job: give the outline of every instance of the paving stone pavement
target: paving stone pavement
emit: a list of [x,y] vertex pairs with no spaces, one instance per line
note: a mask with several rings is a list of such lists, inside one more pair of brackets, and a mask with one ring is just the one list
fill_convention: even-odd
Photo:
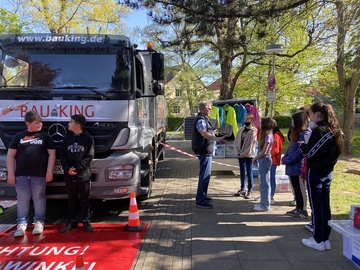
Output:
[[[136,258],[131,269],[136,270],[258,270],[326,270],[330,269],[345,270],[359,269],[352,262],[343,256],[343,245],[342,236],[333,230],[330,238],[332,249],[323,253],[307,248],[301,243],[301,239],[312,236],[303,226],[308,223],[310,219],[295,221],[283,213],[292,209],[287,203],[293,199],[292,193],[276,193],[275,198],[276,202],[269,212],[255,213],[252,208],[256,201],[232,196],[239,188],[239,172],[236,159],[217,159],[213,161],[229,164],[234,167],[213,164],[212,175],[208,193],[213,199],[214,209],[200,209],[195,207],[195,200],[199,163],[197,159],[186,156],[174,151],[166,150],[166,160],[160,162],[157,171],[152,196],[148,201],[137,201],[141,223],[148,223],[148,228]],[[94,210],[96,214],[91,222],[126,223],[128,216],[128,200],[124,202],[112,201],[106,202],[106,206],[94,202]],[[66,221],[67,213],[67,203],[63,200],[58,200],[56,212],[49,208],[46,215],[48,223],[62,223]],[[170,140],[168,144],[191,154],[190,141],[176,140]],[[0,224],[12,224],[16,217],[14,208],[0,216]],[[259,196],[257,177],[255,181],[254,197]],[[107,209],[107,212],[100,209]]]
[[[321,252],[305,247],[300,239],[310,237],[311,233],[303,227],[309,220],[293,220],[283,213],[292,209],[287,203],[293,199],[292,193],[275,193],[276,204],[271,206],[270,212],[255,213],[252,208],[256,201],[232,196],[239,188],[239,172],[236,159],[217,159],[213,161],[235,165],[233,168],[214,164],[208,193],[213,199],[214,209],[200,209],[195,207],[195,198],[199,165],[198,160],[167,150],[166,155],[166,160],[159,164],[152,199],[140,203],[139,210],[141,222],[148,222],[149,226],[132,269],[137,270],[159,269],[168,270],[217,270],[222,269],[257,270],[287,269],[302,270],[311,269],[323,270],[332,269],[345,270],[358,269],[352,262],[343,256],[342,235],[332,231],[330,238],[332,246],[331,251]],[[189,141],[182,141],[174,140],[167,143],[172,146],[191,153]],[[255,179],[254,197],[258,196],[258,179]]]

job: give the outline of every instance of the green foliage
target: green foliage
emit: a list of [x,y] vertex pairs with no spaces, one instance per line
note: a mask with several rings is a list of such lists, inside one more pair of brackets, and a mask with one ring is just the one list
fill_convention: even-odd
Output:
[[184,119],[185,118],[175,117],[170,115],[169,117],[168,115],[168,131],[174,131],[181,126],[182,123],[183,125]]
[[[220,99],[229,99],[233,97],[234,86],[240,76],[247,67],[253,63],[265,64],[260,61],[265,58],[264,50],[265,46],[279,40],[288,42],[284,28],[293,30],[293,14],[288,15],[288,20],[283,22],[279,27],[278,22],[286,13],[296,9],[300,11],[296,13],[297,19],[306,13],[303,9],[307,10],[306,1],[302,1],[295,3],[287,1],[262,1],[255,3],[249,3],[249,1],[226,1],[226,5],[221,1],[205,1],[201,0],[191,1],[141,1],[123,0],[127,4],[136,8],[143,6],[147,8],[153,20],[164,28],[168,26],[174,29],[175,34],[171,36],[164,36],[156,35],[163,45],[193,54],[205,48],[209,48],[217,58],[213,60],[215,65],[219,66],[222,74],[222,83],[220,91]],[[270,33],[268,25],[278,25],[277,29],[271,29],[277,34],[275,38]],[[298,28],[302,38],[308,31],[304,31],[305,24]],[[306,37],[297,49],[302,49],[308,44]],[[287,57],[293,57],[288,53]]]
[[279,128],[280,129],[288,129],[291,125],[292,120],[291,116],[286,116],[276,115],[272,118],[274,118],[275,121],[276,119],[277,125]]
[[58,0],[38,0],[26,1],[8,0],[14,3],[18,8],[17,13],[22,18],[26,18],[30,27],[40,32],[63,33],[82,33],[123,34],[127,27],[125,23],[121,19],[131,12],[130,8],[126,6],[117,4],[116,1],[110,0],[85,1],[79,0],[68,1]]
[[[259,51],[264,50],[267,45],[278,43],[283,45],[284,52],[274,55],[266,55],[246,68],[239,79],[234,91],[236,97],[257,98],[257,105],[261,112],[262,116],[269,116],[271,103],[267,99],[267,80],[270,74],[274,72],[276,79],[276,99],[274,102],[274,115],[278,115],[291,114],[291,111],[303,105],[311,104],[312,100],[312,95],[313,83],[316,74],[315,70],[321,67],[322,63],[318,60],[321,56],[322,52],[318,47],[309,47],[309,41],[308,32],[303,29],[310,29],[311,25],[310,20],[311,16],[310,11],[304,12],[291,11],[275,21],[271,21],[266,27],[262,27],[266,34],[265,38],[254,40],[248,44],[248,49],[254,51]],[[316,38],[314,33],[312,38]]]
[[0,7],[0,34],[16,33],[20,33],[26,30],[30,30],[26,27],[28,25],[23,21],[21,21],[17,15]]

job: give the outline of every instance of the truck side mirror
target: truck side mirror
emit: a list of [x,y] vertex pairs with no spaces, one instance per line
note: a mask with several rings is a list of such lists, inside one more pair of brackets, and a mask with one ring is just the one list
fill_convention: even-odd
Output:
[[156,52],[152,54],[152,74],[153,80],[159,81],[164,80],[164,56],[162,53],[158,53]]
[[157,83],[159,82],[153,84],[153,93],[156,95],[164,95],[164,87],[163,83]]
[[142,97],[142,92],[141,91],[137,89],[135,92],[135,98],[138,99]]

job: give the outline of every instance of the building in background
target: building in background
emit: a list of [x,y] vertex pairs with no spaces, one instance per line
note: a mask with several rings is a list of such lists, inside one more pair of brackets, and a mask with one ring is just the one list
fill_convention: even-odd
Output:
[[201,80],[189,66],[185,68],[181,66],[174,66],[165,70],[165,91],[165,95],[168,105],[168,110],[170,115],[177,117],[190,117],[195,116],[198,112],[198,105],[200,101],[205,100],[213,100],[218,98],[218,96],[215,96],[213,91],[209,91],[208,89]]

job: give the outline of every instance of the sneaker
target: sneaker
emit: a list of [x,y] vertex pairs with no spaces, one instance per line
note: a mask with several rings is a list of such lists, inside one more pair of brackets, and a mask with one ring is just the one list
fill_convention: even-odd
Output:
[[297,213],[293,214],[288,214],[290,215],[292,219],[296,220],[301,219],[308,218],[308,214],[307,210],[304,210],[298,209]]
[[313,222],[311,222],[307,224],[306,223],[305,228],[311,232],[312,234],[314,230],[314,227],[312,223]]
[[266,209],[262,208],[260,204],[255,204],[253,208],[254,211],[259,212],[265,212],[270,210],[268,209]]
[[296,208],[290,211],[287,211],[286,214],[289,215],[293,215],[297,213],[298,213],[298,209]]
[[275,200],[273,199],[270,200],[270,205],[274,205],[275,204]]
[[63,233],[67,232],[73,229],[78,227],[78,224],[76,220],[74,220],[69,222],[62,228],[61,228],[60,232]]
[[92,225],[91,225],[90,221],[86,220],[83,220],[83,226],[85,230],[85,231],[89,232],[93,232],[93,230],[94,230]]
[[245,190],[239,190],[239,191],[233,194],[233,196],[244,196],[245,194]]
[[14,234],[14,237],[19,237],[24,236],[25,232],[27,228],[27,225],[23,224],[18,224],[17,227],[17,229]]
[[210,197],[206,197],[205,201],[206,199],[206,202],[212,202],[214,200]]
[[324,251],[325,249],[325,247],[324,242],[318,243],[317,243],[313,237],[311,237],[307,239],[302,239],[302,243],[306,246],[314,249],[320,251]]
[[296,204],[296,200],[292,200],[294,201],[289,202],[290,207],[291,206],[295,206]]
[[325,240],[327,241],[324,241],[325,250],[331,250],[331,245],[329,240]]
[[259,197],[254,198],[254,200],[259,201],[261,198],[261,196],[257,196]]
[[34,224],[34,227],[32,233],[34,235],[40,234],[42,233],[44,228],[44,224],[42,222],[38,221]]
[[246,194],[245,196],[244,194],[244,198],[247,199],[251,199],[252,197],[251,193],[252,195],[252,193],[248,191]]
[[201,208],[208,209],[212,209],[213,207],[213,205],[209,203],[205,202],[204,203],[200,203],[195,205],[196,207]]

